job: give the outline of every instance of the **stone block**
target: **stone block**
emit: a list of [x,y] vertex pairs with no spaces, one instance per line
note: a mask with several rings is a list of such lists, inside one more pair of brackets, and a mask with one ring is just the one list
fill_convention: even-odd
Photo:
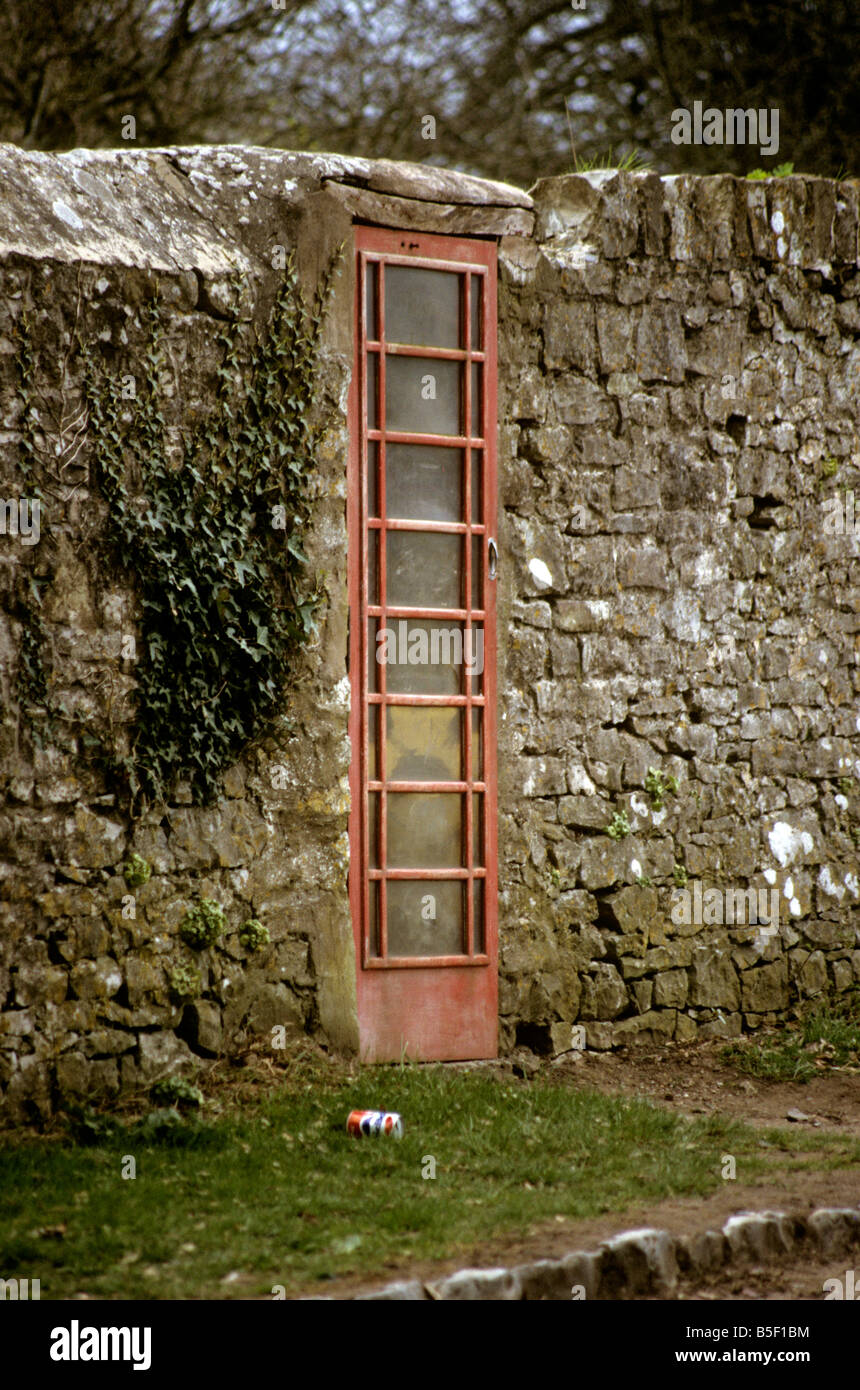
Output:
[[740,989],[737,975],[728,952],[714,945],[701,945],[694,949],[691,962],[689,978],[689,1003],[695,1006],[708,1006],[737,1011],[740,1005]]
[[669,1232],[650,1228],[643,1228],[626,1232],[601,1244],[602,1257],[600,1271],[599,1294],[601,1298],[632,1298],[648,1294],[666,1297],[671,1296],[677,1284],[678,1271],[673,1238]]
[[628,1005],[628,997],[625,985],[615,966],[602,962],[594,967],[592,975],[584,981],[583,995],[580,1007],[580,1017],[585,1020],[607,1020],[616,1018]]
[[518,1301],[522,1299],[522,1290],[518,1276],[515,1271],[504,1268],[487,1269],[464,1269],[427,1287],[432,1298],[447,1301]]
[[658,974],[654,981],[654,1004],[658,1007],[681,1008],[686,1002],[688,987],[688,980],[686,970],[670,970]]

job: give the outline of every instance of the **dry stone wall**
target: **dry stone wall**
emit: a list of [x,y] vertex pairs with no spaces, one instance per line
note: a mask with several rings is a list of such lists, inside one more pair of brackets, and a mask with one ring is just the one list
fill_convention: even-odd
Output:
[[533,190],[537,228],[531,242],[503,240],[501,252],[503,563],[502,797],[502,1017],[506,1037],[554,1054],[584,1042],[598,1048],[629,1041],[733,1035],[774,1020],[802,1002],[850,992],[860,980],[858,857],[860,530],[853,525],[853,495],[860,490],[860,379],[857,185],[799,178],[765,182],[602,174],[545,180]]
[[[348,277],[327,321],[321,363],[320,438],[306,545],[312,572],[326,576],[327,594],[319,636],[303,655],[273,731],[225,773],[222,797],[212,806],[193,805],[189,785],[180,782],[171,800],[135,816],[85,757],[81,735],[60,718],[52,736],[31,733],[16,684],[27,622],[19,599],[29,576],[44,578],[44,656],[53,704],[75,715],[129,720],[135,662],[123,659],[123,640],[137,633],[141,606],[134,575],[119,569],[104,538],[105,504],[95,485],[91,450],[75,453],[70,428],[82,407],[81,364],[70,339],[76,325],[113,349],[123,370],[138,374],[145,341],[142,308],[158,284],[165,314],[165,419],[171,439],[214,406],[223,347],[217,340],[233,306],[262,326],[279,276],[272,263],[296,251],[308,294],[350,224],[336,209],[316,207],[310,223],[302,202],[319,191],[320,178],[264,156],[228,151],[128,157],[81,152],[57,159],[8,151],[0,322],[0,454],[5,498],[20,492],[21,406],[15,381],[16,323],[27,313],[38,367],[35,389],[46,449],[59,451],[42,510],[40,545],[26,546],[20,536],[3,536],[1,635],[3,672],[0,952],[0,1082],[13,1115],[46,1114],[56,1105],[147,1087],[158,1077],[188,1070],[279,1027],[278,1040],[320,1029],[341,1046],[355,1045],[356,1027],[348,900],[348,684],[346,670],[345,400],[351,366],[351,283]],[[183,943],[178,930],[189,911],[208,898],[224,908],[227,929],[217,945],[198,951]],[[251,918],[262,922],[271,940],[256,951],[243,946],[238,929]],[[146,883],[124,873],[133,853],[149,866]]]
[[[279,1026],[356,1047],[354,954],[347,893],[349,784],[346,539],[347,396],[353,353],[352,221],[497,239],[500,247],[500,870],[501,1044],[552,1052],[644,1039],[731,1035],[779,1017],[806,1000],[847,994],[860,980],[858,625],[858,387],[860,304],[857,185],[802,178],[767,182],[603,174],[544,180],[528,193],[419,166],[241,149],[29,154],[4,146],[0,250],[0,493],[7,500],[23,494],[16,329],[25,311],[34,325],[42,448],[57,461],[41,519],[51,545],[0,535],[0,1085],[12,1115],[46,1114],[59,1104],[136,1087],[234,1050]],[[347,253],[323,339],[319,449],[307,550],[326,591],[319,640],[303,654],[274,730],[227,771],[222,796],[209,808],[192,805],[188,788],[133,818],[65,725],[34,739],[18,678],[33,649],[22,599],[31,578],[44,583],[42,654],[54,700],[85,719],[116,718],[135,681],[123,644],[140,619],[138,590],[104,545],[105,510],[80,416],[82,379],[71,339],[83,321],[132,371],[143,349],[142,307],[158,280],[166,310],[166,422],[181,459],[182,430],[214,403],[220,331],[235,304],[260,325],[275,294],[274,247],[295,251],[308,292],[340,242]],[[187,911],[206,897],[224,907],[228,929],[218,946],[194,953],[177,936]],[[727,896],[766,892],[764,919],[727,920]],[[238,938],[249,916],[268,927],[270,944],[251,952]],[[181,967],[200,974],[195,997],[179,997],[172,983]],[[133,885],[124,870],[133,852],[148,863],[149,880]]]

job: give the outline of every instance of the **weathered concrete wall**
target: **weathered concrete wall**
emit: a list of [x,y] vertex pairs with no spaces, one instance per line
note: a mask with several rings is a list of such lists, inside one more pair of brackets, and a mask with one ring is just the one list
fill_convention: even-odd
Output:
[[[502,655],[501,1007],[504,1037],[555,1052],[571,1046],[571,1024],[583,1023],[590,1047],[631,1040],[731,1035],[776,1018],[802,999],[850,990],[860,979],[860,910],[858,906],[860,533],[829,534],[833,498],[860,494],[860,277],[858,273],[858,186],[817,179],[754,181],[597,175],[546,180],[532,189],[538,219],[534,241],[503,240],[501,257],[502,539]],[[752,887],[779,892],[779,932],[769,936],[747,913],[730,919],[723,894]],[[645,785],[651,767],[679,782],[659,810]],[[686,879],[688,892],[702,894],[699,921],[683,922],[683,899],[672,888]],[[633,833],[613,841],[605,830],[623,809]],[[538,583],[528,570],[531,559],[541,560],[552,579]]]
[[[309,288],[341,241],[348,250],[323,338],[321,446],[308,551],[328,590],[319,643],[305,652],[276,733],[227,772],[224,798],[207,810],[190,806],[187,791],[133,822],[67,736],[34,747],[14,693],[23,637],[16,595],[25,569],[47,564],[41,549],[0,537],[2,728],[0,735],[0,1082],[15,1113],[46,1112],[59,1102],[141,1084],[282,1024],[356,1046],[354,959],[348,903],[346,405],[353,350],[352,221],[500,239],[500,915],[502,1044],[562,1051],[581,1022],[593,1047],[633,1038],[732,1034],[783,1014],[803,997],[845,992],[860,979],[858,912],[858,536],[825,531],[826,500],[858,490],[858,190],[822,180],[744,181],[595,175],[544,181],[528,194],[418,166],[237,149],[32,155],[4,146],[0,250],[0,496],[19,491],[20,404],[15,394],[14,323],[26,308],[41,356],[45,448],[60,446],[61,469],[43,520],[56,544],[45,615],[56,699],[100,717],[134,684],[120,647],[139,616],[134,586],[105,561],[104,510],[86,447],[72,457],[81,384],[72,352],[64,388],[58,369],[79,314],[132,363],[142,341],[140,308],[157,276],[168,304],[169,426],[176,428],[213,403],[218,332],[240,271],[246,308],[262,323],[274,292],[273,247],[294,248]],[[671,920],[673,887],[687,877],[689,889],[778,889],[780,931]],[[188,908],[206,896],[224,905],[230,931],[203,957],[201,997],[180,1005],[169,992],[170,969],[193,955],[175,935]],[[154,871],[124,917],[122,865],[135,850]],[[253,955],[239,946],[237,928],[251,914],[268,926],[272,945]],[[645,788],[650,767],[679,781],[659,810]],[[623,809],[632,833],[613,841],[605,829]]]

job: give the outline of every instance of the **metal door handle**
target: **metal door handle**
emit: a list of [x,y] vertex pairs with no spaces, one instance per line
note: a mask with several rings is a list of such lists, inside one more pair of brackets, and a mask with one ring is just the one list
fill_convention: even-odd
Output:
[[498,548],[495,539],[489,538],[488,542],[489,564],[489,580],[496,580],[498,568]]

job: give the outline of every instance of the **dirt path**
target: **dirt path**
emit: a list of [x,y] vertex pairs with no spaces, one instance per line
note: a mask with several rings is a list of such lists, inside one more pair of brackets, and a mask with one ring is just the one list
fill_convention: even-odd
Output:
[[786,1126],[790,1110],[798,1110],[810,1118],[797,1124],[799,1131],[806,1127],[860,1137],[860,1072],[844,1070],[823,1073],[807,1083],[767,1081],[745,1077],[718,1059],[723,1043],[682,1044],[670,1051],[658,1048],[602,1054],[568,1054],[546,1070],[564,1077],[566,1083],[607,1092],[644,1097],[688,1116],[717,1112],[759,1127]]

